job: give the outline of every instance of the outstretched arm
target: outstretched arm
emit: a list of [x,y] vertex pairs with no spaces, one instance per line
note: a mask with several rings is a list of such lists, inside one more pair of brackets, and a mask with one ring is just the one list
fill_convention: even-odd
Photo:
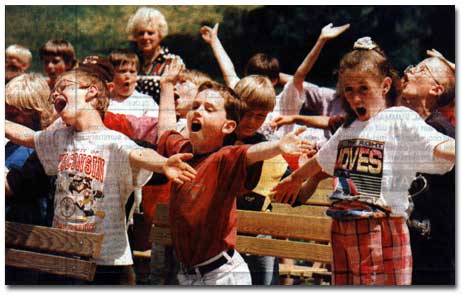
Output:
[[5,123],[5,136],[14,143],[20,145],[31,148],[35,148],[35,144],[34,139],[35,131],[25,126],[6,120]]
[[158,122],[158,134],[157,138],[160,139],[164,131],[172,130],[176,130],[176,114],[174,94],[174,86],[179,73],[184,67],[183,63],[179,57],[174,57],[171,61],[171,63],[167,65],[161,77],[160,83],[161,87],[161,92],[159,113]]
[[450,139],[437,145],[434,150],[434,155],[435,157],[444,159],[450,161],[455,161],[455,141],[454,139]]
[[335,38],[341,34],[349,28],[351,24],[347,24],[339,27],[333,27],[332,23],[331,23],[322,28],[320,35],[316,43],[312,49],[301,64],[295,73],[293,79],[293,83],[296,89],[301,92],[303,88],[303,83],[307,75],[312,68],[318,58],[321,51],[323,47],[327,41]]
[[313,143],[306,140],[302,140],[298,138],[298,135],[305,131],[305,126],[293,132],[287,134],[278,141],[265,142],[259,143],[254,145],[249,148],[246,155],[247,165],[251,165],[257,162],[269,159],[283,153],[286,154],[299,155],[303,153],[307,153],[311,151],[314,147]]
[[236,84],[239,80],[239,78],[236,73],[234,66],[230,58],[225,50],[222,45],[218,36],[218,29],[219,25],[217,22],[214,27],[210,28],[209,26],[203,26],[200,30],[201,35],[204,41],[211,46],[214,55],[218,63],[227,86],[233,89]]
[[191,154],[176,154],[168,158],[166,158],[160,155],[154,150],[146,148],[139,148],[141,149],[136,149],[130,152],[129,156],[131,167],[140,168],[156,172],[165,174],[168,179],[178,184],[183,184],[184,182],[191,181],[196,177],[196,171],[191,166],[184,162],[185,161],[190,159],[194,156]]
[[313,116],[293,115],[289,115],[283,116],[281,115],[274,118],[270,124],[272,128],[278,128],[282,126],[287,125],[295,124],[304,125],[308,127],[323,129],[329,129],[330,117],[328,116]]
[[[281,181],[276,187],[271,190],[274,194],[273,199],[277,202],[283,203],[287,203],[292,205],[298,197],[300,191],[305,180],[321,172],[322,170],[321,166],[317,163],[316,157],[312,157],[302,166],[296,170],[290,175]],[[308,181],[304,185],[304,190],[310,189],[310,185],[314,185]]]

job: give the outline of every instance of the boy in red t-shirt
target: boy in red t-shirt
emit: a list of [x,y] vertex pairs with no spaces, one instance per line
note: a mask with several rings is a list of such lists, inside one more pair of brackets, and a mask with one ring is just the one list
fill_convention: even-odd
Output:
[[173,185],[171,191],[169,219],[172,237],[177,256],[182,265],[178,277],[181,285],[251,285],[249,270],[239,253],[234,250],[236,242],[236,196],[249,191],[256,185],[260,175],[261,161],[271,158],[281,153],[297,153],[309,146],[295,136],[300,133],[292,133],[275,142],[264,142],[259,144],[222,147],[225,137],[234,131],[244,107],[231,89],[214,82],[206,82],[201,85],[193,102],[192,108],[187,115],[188,139],[175,131],[165,131],[158,142],[158,152],[163,155],[171,155],[187,151],[193,152],[194,156],[188,163],[198,171],[195,179],[189,184]]

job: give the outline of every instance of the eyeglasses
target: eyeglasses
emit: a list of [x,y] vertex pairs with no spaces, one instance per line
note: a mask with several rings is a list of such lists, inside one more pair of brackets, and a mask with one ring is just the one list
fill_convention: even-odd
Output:
[[60,82],[55,85],[51,92],[50,99],[49,98],[50,103],[54,105],[55,110],[59,113],[66,107],[67,103],[67,101],[60,95],[58,94],[62,94],[67,88],[72,86],[73,87],[77,90],[78,89],[85,89],[89,88],[89,86],[85,86],[79,85],[79,83],[75,81],[67,80],[61,80]]
[[423,62],[419,66],[417,65],[410,65],[404,70],[404,74],[411,73],[417,74],[425,72],[425,71],[429,73],[430,76],[434,81],[437,85],[441,85],[441,84],[436,78],[427,64]]

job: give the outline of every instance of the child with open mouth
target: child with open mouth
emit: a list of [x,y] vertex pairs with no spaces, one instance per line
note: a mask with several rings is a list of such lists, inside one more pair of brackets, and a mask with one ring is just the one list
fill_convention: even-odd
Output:
[[440,133],[425,123],[417,113],[405,107],[394,107],[399,93],[400,80],[391,67],[386,56],[369,37],[358,39],[354,46],[354,50],[345,55],[340,63],[337,91],[343,101],[347,116],[343,126],[324,144],[316,155],[274,188],[276,201],[293,204],[297,198],[303,204],[307,198],[303,193],[309,183],[308,179],[317,173],[323,171],[335,177],[335,189],[330,198],[334,201],[326,213],[333,218],[332,229],[333,262],[332,267],[332,283],[336,285],[411,285],[412,259],[409,234],[407,224],[408,190],[418,171],[427,173],[442,174],[451,170],[455,161],[455,140]]

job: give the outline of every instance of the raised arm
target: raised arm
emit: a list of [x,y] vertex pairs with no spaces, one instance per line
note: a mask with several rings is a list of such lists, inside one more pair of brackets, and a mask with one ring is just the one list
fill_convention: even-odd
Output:
[[35,144],[34,139],[35,131],[25,126],[6,120],[5,123],[5,136],[14,143],[20,145],[31,148],[35,148]]
[[158,140],[160,139],[164,131],[172,130],[176,130],[176,114],[174,94],[174,87],[176,79],[179,73],[184,67],[184,65],[178,57],[172,59],[171,63],[167,65],[161,77],[160,83],[161,89],[160,104],[158,122]]
[[437,145],[434,150],[434,155],[435,157],[444,159],[450,161],[455,161],[455,141],[454,139],[450,139]]
[[286,154],[299,155],[303,153],[307,153],[311,151],[314,147],[313,143],[306,140],[302,140],[297,136],[306,130],[302,127],[295,131],[287,134],[278,141],[264,142],[256,144],[249,148],[246,155],[247,165],[251,165],[257,162],[269,159],[283,153]]
[[331,23],[322,28],[320,35],[316,43],[296,71],[293,78],[293,83],[296,88],[300,91],[302,91],[305,78],[312,68],[318,58],[321,51],[323,47],[327,41],[335,38],[341,34],[349,28],[351,24],[347,24],[339,27],[333,27],[332,23]]
[[187,181],[192,181],[196,175],[196,171],[191,166],[184,162],[185,161],[191,159],[194,155],[183,153],[174,155],[168,158],[162,156],[152,149],[144,148],[136,149],[130,152],[129,157],[131,166],[135,168],[140,168],[164,174],[166,175],[168,179],[178,184],[182,184]]
[[200,30],[201,35],[204,41],[211,46],[214,55],[218,63],[222,73],[224,79],[227,86],[233,89],[236,84],[239,80],[239,78],[236,73],[233,63],[225,50],[222,45],[218,36],[218,29],[219,25],[217,22],[213,28],[211,28],[208,26],[203,26]]

